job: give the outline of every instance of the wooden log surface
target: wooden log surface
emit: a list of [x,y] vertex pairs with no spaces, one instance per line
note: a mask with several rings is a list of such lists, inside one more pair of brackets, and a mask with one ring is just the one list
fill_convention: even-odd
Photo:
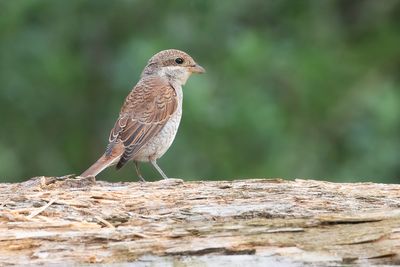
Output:
[[365,183],[334,183],[310,180],[255,179],[230,181],[209,181],[185,182],[175,179],[143,183],[111,183],[100,181],[95,182],[93,178],[77,179],[72,178],[38,177],[25,182],[13,184],[0,184],[0,266],[11,265],[94,263],[98,265],[113,263],[118,264],[134,262],[138,266],[161,263],[153,266],[209,266],[223,265],[228,266],[300,266],[304,264],[319,266],[382,264],[400,264],[400,185]]

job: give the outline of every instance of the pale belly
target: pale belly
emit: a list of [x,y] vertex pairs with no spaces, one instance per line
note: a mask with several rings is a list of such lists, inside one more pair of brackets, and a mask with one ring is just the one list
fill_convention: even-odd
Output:
[[163,156],[165,152],[169,149],[175,138],[180,122],[182,114],[182,109],[180,104],[178,109],[158,134],[153,137],[147,144],[143,146],[133,158],[133,160],[138,161],[146,162],[154,159],[155,160]]

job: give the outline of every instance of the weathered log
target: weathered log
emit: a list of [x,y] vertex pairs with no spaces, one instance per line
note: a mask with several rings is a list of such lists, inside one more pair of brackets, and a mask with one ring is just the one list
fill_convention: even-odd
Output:
[[152,263],[180,263],[184,265],[269,266],[273,265],[296,266],[304,264],[323,265],[362,264],[400,264],[400,185],[365,183],[336,183],[308,180],[257,179],[230,181],[185,182],[175,179],[144,183],[111,183],[86,179],[38,177],[25,182],[16,184],[0,184],[0,265],[29,264],[125,263],[136,262],[140,267]]

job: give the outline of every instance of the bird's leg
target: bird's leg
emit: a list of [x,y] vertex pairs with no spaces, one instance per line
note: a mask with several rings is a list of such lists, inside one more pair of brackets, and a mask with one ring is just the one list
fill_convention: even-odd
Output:
[[164,179],[168,179],[168,178],[159,166],[157,165],[156,160],[150,160],[150,162],[155,169],[159,172]]
[[139,163],[138,161],[134,161],[135,167],[136,172],[141,182],[146,182],[146,181],[143,177],[140,172]]

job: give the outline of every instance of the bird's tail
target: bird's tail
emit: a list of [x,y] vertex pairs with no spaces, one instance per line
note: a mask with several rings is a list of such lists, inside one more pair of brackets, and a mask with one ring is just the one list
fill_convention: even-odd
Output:
[[84,177],[91,176],[95,176],[98,174],[106,168],[116,163],[119,159],[119,157],[110,157],[105,155],[107,154],[105,154],[102,156],[92,165],[85,171],[79,176]]
[[79,176],[84,177],[91,176],[95,176],[98,174],[106,168],[115,164],[119,161],[121,157],[124,152],[124,147],[122,143],[111,143],[107,148],[106,152],[91,166]]

